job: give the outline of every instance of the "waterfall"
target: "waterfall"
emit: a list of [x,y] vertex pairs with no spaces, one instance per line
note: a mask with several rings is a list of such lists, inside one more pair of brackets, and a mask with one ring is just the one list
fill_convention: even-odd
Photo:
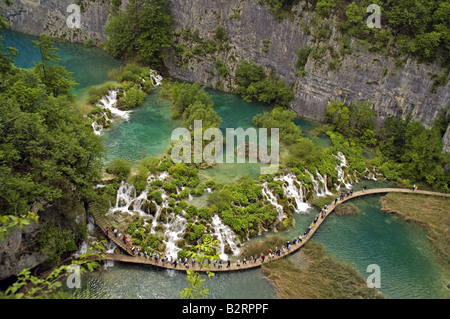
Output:
[[278,213],[278,220],[282,220],[284,216],[284,212],[283,208],[278,202],[276,197],[275,196],[268,187],[266,182],[262,186],[262,193],[265,198],[275,207]]
[[187,220],[179,215],[174,217],[171,222],[166,225],[166,231],[164,235],[166,247],[166,255],[174,258],[175,259],[177,258],[177,254],[181,249],[177,247],[176,242],[181,239],[186,229]]
[[94,134],[100,136],[102,133],[103,127],[96,122],[94,121],[92,124],[92,129],[93,127]]
[[[113,254],[116,248],[117,248],[117,243],[116,245],[113,241],[109,241],[105,253],[109,254]],[[114,261],[110,260],[108,260],[104,262],[104,269],[106,269],[114,266]]]
[[[153,181],[158,179],[162,181],[168,177],[168,173],[164,172],[157,179],[154,175],[150,175],[147,180],[147,186],[145,190],[138,196],[137,196],[135,187],[128,184],[122,181],[117,193],[116,202],[115,206],[111,209],[112,211],[133,212],[137,212],[143,215],[147,215],[145,211],[142,209],[142,205],[146,202],[150,184]],[[163,202],[161,206],[159,206],[155,203],[157,205],[158,209],[157,213],[160,213],[160,210],[164,207],[168,207],[168,197],[162,189],[161,193],[162,193]],[[157,217],[155,214],[155,219]]]
[[327,185],[327,177],[326,175],[322,176],[316,168],[316,175],[320,183],[318,196],[323,196],[332,195],[332,193],[328,190]]
[[136,189],[132,186],[122,181],[117,193],[116,203],[114,209],[113,207],[113,211],[128,211],[130,206],[136,198]]
[[365,173],[365,178],[375,180],[373,181],[377,181],[377,179],[375,173],[371,172],[368,168],[366,168]]
[[152,83],[155,87],[163,85],[162,84],[163,77],[157,73],[157,71],[150,69],[150,77],[152,81]]
[[[123,111],[117,108],[116,109],[116,105],[118,100],[117,95],[118,90],[110,90],[108,95],[102,97],[96,105],[96,106],[101,107],[104,111],[109,110],[113,118],[109,118],[106,112],[103,115],[107,121],[111,121],[115,118],[121,118],[125,120],[129,120],[129,115],[132,111]],[[104,128],[103,126],[94,121],[92,125],[93,130],[96,135],[101,135]]]
[[219,216],[220,215],[215,214],[212,218],[212,227],[214,228],[214,232],[213,236],[217,236],[217,239],[219,244],[218,249],[219,253],[219,257],[223,260],[228,260],[228,256],[225,252],[225,244],[228,243],[234,255],[239,255],[240,250],[237,246],[237,240],[236,236],[230,228],[223,223]]
[[110,90],[108,95],[102,97],[97,105],[105,109],[109,110],[114,117],[118,117],[124,119],[129,119],[129,114],[132,112],[128,111],[122,111],[115,107],[118,100],[117,95],[118,91],[116,90]]
[[[303,201],[303,189],[301,184],[293,173],[288,174],[274,179],[278,180],[283,181],[283,186],[285,197],[295,200],[295,205],[294,209],[296,213],[305,213],[309,210],[310,206],[309,204]],[[300,187],[298,189],[295,185],[294,181],[298,183]]]
[[313,186],[314,190],[314,192],[317,196],[321,196],[320,189],[319,191],[319,186],[320,186],[318,181],[315,179],[314,175],[307,170],[304,171],[307,173],[308,173],[312,181]]
[[348,189],[352,188],[352,184],[345,181],[345,173],[343,167],[347,167],[347,162],[344,154],[340,152],[338,152],[338,155],[332,155],[334,156],[340,160],[340,164],[336,165],[335,169],[337,170],[338,174],[338,185],[335,190],[339,190],[342,184],[344,185],[346,189]]

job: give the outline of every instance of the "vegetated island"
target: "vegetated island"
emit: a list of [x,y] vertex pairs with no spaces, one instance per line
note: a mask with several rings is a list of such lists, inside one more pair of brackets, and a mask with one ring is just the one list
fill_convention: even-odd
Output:
[[[383,294],[374,288],[368,288],[366,280],[348,263],[344,263],[327,254],[323,245],[314,241],[308,241],[301,251],[289,257],[266,263],[262,266],[261,270],[268,281],[272,284],[276,291],[277,295],[277,299],[377,299],[386,298]],[[259,254],[262,250],[266,251],[275,247],[281,247],[286,243],[286,239],[279,235],[272,235],[263,241],[250,243],[242,247],[241,255],[244,256]]]

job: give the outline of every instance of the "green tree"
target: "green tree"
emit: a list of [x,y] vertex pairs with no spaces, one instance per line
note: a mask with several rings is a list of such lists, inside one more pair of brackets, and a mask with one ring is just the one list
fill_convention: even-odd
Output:
[[[0,99],[0,169],[0,211],[2,226],[8,231],[11,225],[25,225],[30,222],[29,212],[41,208],[34,216],[38,216],[44,230],[48,224],[58,225],[62,234],[71,239],[71,243],[76,243],[85,236],[85,229],[76,223],[77,214],[85,213],[84,208],[95,197],[94,186],[101,178],[103,147],[101,139],[92,132],[90,121],[83,117],[72,101],[70,80],[64,76],[68,74],[58,66],[51,64],[59,59],[48,37],[41,37],[37,44],[42,53],[42,62],[33,69],[28,70],[15,67],[9,59],[0,59],[5,63],[1,69],[8,71],[1,74]],[[48,246],[41,245],[41,249],[50,255],[60,249],[48,241]]]
[[112,174],[116,176],[120,179],[126,179],[129,175],[131,172],[131,166],[130,162],[124,159],[116,158],[111,161],[106,168],[106,172],[110,174]]
[[59,50],[54,46],[50,36],[41,33],[39,40],[33,41],[40,52],[41,58],[41,62],[35,66],[35,71],[36,73],[42,81],[48,91],[56,97],[60,95],[68,95],[76,84],[71,72],[69,72],[63,67],[58,65],[52,64],[60,61],[60,57],[55,53]]
[[105,30],[110,39],[105,44],[105,49],[115,57],[136,59],[140,62],[145,64],[159,66],[161,65],[161,61],[167,57],[166,49],[170,47],[173,35],[172,24],[173,20],[171,14],[169,0],[130,0],[126,10],[122,12],[118,12],[109,22]]
[[[211,240],[210,236],[204,236],[201,243],[195,246],[193,250],[187,252],[187,257],[195,259],[200,265],[205,266],[205,261],[209,260],[212,261],[219,258],[217,252],[218,243],[217,240]],[[183,299],[199,299],[204,297],[209,294],[209,289],[202,287],[206,279],[202,279],[200,274],[191,269],[187,269],[187,279],[188,287],[179,292],[180,298]],[[208,278],[215,275],[213,272],[207,271]]]

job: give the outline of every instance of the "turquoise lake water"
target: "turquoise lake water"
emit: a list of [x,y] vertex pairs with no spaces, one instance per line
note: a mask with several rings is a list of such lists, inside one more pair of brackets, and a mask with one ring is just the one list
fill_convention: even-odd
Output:
[[[353,200],[362,213],[355,215],[338,217],[334,215],[330,216],[313,238],[324,245],[327,251],[338,259],[354,266],[363,277],[368,278],[367,267],[372,264],[379,264],[381,272],[381,290],[388,298],[450,298],[450,290],[445,287],[450,281],[444,266],[432,252],[431,243],[427,238],[425,231],[417,225],[403,221],[399,217],[382,212],[378,196]],[[169,105],[155,94],[148,96],[143,106],[135,110],[128,121],[117,122],[111,130],[105,133],[105,145],[110,149],[108,157],[123,157],[133,161],[149,156],[157,156],[165,151],[170,142],[170,132],[180,124],[170,119]],[[178,291],[186,287],[184,273],[116,263],[113,267],[101,272],[97,272],[83,276],[83,291],[87,296],[101,298],[178,298]],[[59,43],[62,64],[74,73],[78,86],[74,94],[81,98],[87,87],[107,82],[107,72],[122,63],[109,57],[102,50],[86,48],[80,45]],[[258,269],[239,273],[219,274],[206,280],[206,287],[210,289],[210,298],[276,298],[275,290],[263,277]],[[253,115],[270,110],[268,106],[255,103],[248,103],[233,95],[209,90],[213,97],[216,110],[223,119],[222,127],[251,127]],[[9,31],[3,33],[6,46],[16,47],[20,53],[16,60],[17,66],[32,67],[39,57],[31,41],[37,38]],[[206,178],[231,181],[246,173],[257,177],[260,167],[249,164],[224,164],[204,173]],[[307,227],[318,212],[313,208],[307,215],[295,215],[295,228],[283,233],[288,238],[298,236]],[[302,126],[305,136],[313,138],[308,132],[317,127],[318,123],[300,119],[296,123]],[[369,187],[384,187],[386,183],[371,181],[363,181]],[[325,147],[330,144],[327,138],[320,137],[315,141]],[[361,183],[355,185],[356,191],[362,187]]]

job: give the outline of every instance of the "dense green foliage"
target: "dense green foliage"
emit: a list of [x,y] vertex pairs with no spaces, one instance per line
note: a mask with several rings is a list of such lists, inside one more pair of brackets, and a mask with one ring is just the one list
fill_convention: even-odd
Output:
[[116,176],[121,180],[122,180],[126,179],[129,175],[131,171],[131,164],[127,161],[123,159],[115,158],[117,159],[114,159],[107,165],[106,170],[107,173],[112,174]]
[[438,128],[426,129],[420,122],[412,121],[408,118],[404,120],[401,119],[389,118],[379,133],[379,157],[376,163],[388,179],[399,180],[405,179],[411,183],[419,181],[427,185],[445,192],[449,192],[450,188],[450,177],[445,167],[450,164],[450,157],[448,153],[442,153],[442,137]]
[[419,121],[411,121],[410,117],[405,119],[397,118],[388,118],[380,129],[376,130],[374,118],[375,114],[368,103],[355,103],[351,105],[336,101],[331,101],[327,108],[326,120],[330,123],[333,131],[328,133],[334,145],[347,156],[351,166],[361,171],[366,165],[362,155],[363,151],[362,145],[376,147],[378,157],[372,161],[388,179],[398,181],[408,185],[415,182],[421,182],[428,186],[445,192],[449,192],[450,182],[449,174],[444,170],[450,160],[448,154],[442,153],[442,138],[449,123],[449,118],[447,111],[443,110],[431,129],[426,129]]
[[294,95],[290,88],[287,87],[285,81],[274,76],[273,74],[267,75],[262,66],[259,66],[252,62],[243,61],[238,64],[235,76],[238,87],[236,88],[235,92],[243,97],[244,100],[249,101],[257,101],[270,104],[277,106],[287,107],[294,98]]
[[246,175],[237,183],[225,185],[220,189],[210,194],[208,200],[209,206],[212,211],[220,213],[223,222],[227,225],[242,238],[251,237],[257,235],[261,227],[268,229],[272,228],[277,216],[276,210],[271,206],[264,204],[262,195],[261,186],[254,180]]
[[53,262],[58,262],[59,254],[75,248],[75,243],[85,236],[85,225],[78,226],[75,221],[74,213],[82,211],[83,205],[94,197],[93,186],[100,177],[103,146],[101,140],[93,134],[89,121],[84,119],[72,103],[73,98],[70,92],[73,82],[65,69],[54,64],[59,59],[48,37],[42,35],[38,43],[43,61],[32,69],[21,69],[14,66],[10,56],[0,48],[0,125],[0,215],[28,216],[34,205],[41,208],[39,215],[45,230],[54,230],[54,226],[60,227],[57,233],[67,239],[54,247],[44,236],[40,238],[41,248],[50,258],[55,252],[58,258],[51,258]]
[[273,109],[271,113],[265,112],[261,114],[256,115],[253,119],[254,124],[259,127],[268,129],[268,133],[273,128],[279,128],[280,140],[281,141],[289,145],[293,144],[299,140],[303,135],[300,127],[294,124],[294,120],[297,116],[294,111],[288,110],[284,110],[281,106]]
[[194,128],[194,121],[202,121],[203,129],[214,127],[219,127],[221,123],[221,117],[214,111],[212,98],[198,82],[192,83],[194,84],[183,82],[185,83],[172,83],[169,91],[169,95],[172,102],[173,113],[172,114],[172,119],[181,118],[185,127],[192,129]]
[[370,146],[376,145],[375,130],[376,125],[374,120],[375,114],[370,103],[366,102],[358,102],[350,105],[337,101],[332,100],[327,106],[327,111],[325,119],[328,123],[332,124],[333,129],[347,137],[353,137],[360,138],[363,143]]
[[169,2],[165,0],[130,0],[126,10],[117,13],[109,22],[105,30],[110,39],[105,44],[105,49],[115,57],[135,59],[139,62],[151,65],[160,66],[161,62],[167,55],[165,49],[170,47],[173,33],[172,26],[172,19]]
[[[423,0],[362,0],[358,1],[348,0],[319,0],[315,1],[308,1],[304,8],[314,11],[321,19],[333,16],[338,18],[339,26],[342,32],[369,43],[371,50],[390,49],[396,49],[401,55],[408,54],[416,57],[420,60],[429,62],[439,60],[443,66],[448,66],[450,43],[450,23],[448,18],[450,14],[450,3],[446,0],[431,1]],[[381,29],[367,27],[366,20],[370,14],[365,9],[372,4],[378,4],[381,9]]]

